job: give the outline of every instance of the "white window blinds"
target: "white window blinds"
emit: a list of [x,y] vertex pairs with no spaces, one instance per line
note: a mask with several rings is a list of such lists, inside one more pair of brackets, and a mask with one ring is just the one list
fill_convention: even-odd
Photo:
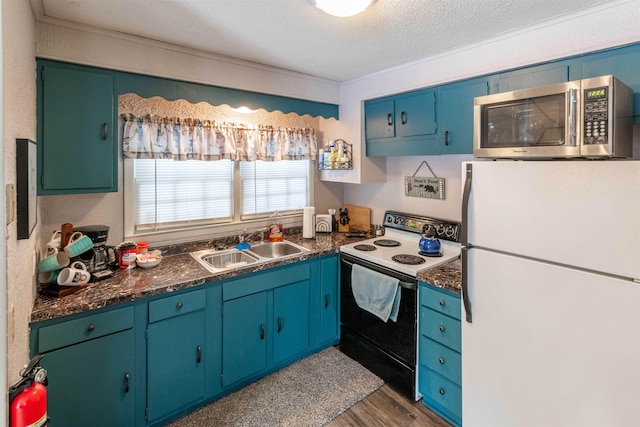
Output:
[[286,160],[277,162],[256,161],[250,162],[240,162],[241,198],[241,218],[247,218],[271,213],[276,211],[283,212],[301,210],[309,204],[310,187],[309,189],[310,165],[309,160]]
[[179,231],[198,226],[235,222],[267,217],[276,210],[282,213],[301,212],[302,208],[308,205],[312,192],[311,160],[301,160],[236,162],[229,160],[207,161],[178,161],[166,159],[130,159],[132,178],[126,185],[127,191],[131,191],[132,197],[125,197],[125,210],[130,213],[125,221],[133,234],[172,230]]
[[202,161],[185,161],[138,159],[134,161],[134,214],[136,231],[172,229],[230,220],[233,214],[233,161],[223,160],[210,162]]

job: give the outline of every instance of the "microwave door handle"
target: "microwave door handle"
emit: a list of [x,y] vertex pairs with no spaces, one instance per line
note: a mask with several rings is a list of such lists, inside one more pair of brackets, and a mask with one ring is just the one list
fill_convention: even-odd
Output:
[[577,90],[575,89],[570,89],[569,92],[569,145],[572,146],[576,146],[576,138],[577,134],[576,127],[577,116],[576,112],[577,106],[577,96],[576,98]]

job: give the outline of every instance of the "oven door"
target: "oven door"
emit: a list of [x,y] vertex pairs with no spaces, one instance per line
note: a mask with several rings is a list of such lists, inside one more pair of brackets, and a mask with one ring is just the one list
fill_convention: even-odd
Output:
[[[417,282],[416,278],[377,265],[346,254],[341,254],[341,350],[385,380],[389,384],[411,398],[415,400],[415,382],[417,323]],[[383,321],[373,314],[360,308],[355,301],[351,286],[351,272],[353,264],[358,264],[377,272],[399,279],[401,288],[401,297],[397,321]]]

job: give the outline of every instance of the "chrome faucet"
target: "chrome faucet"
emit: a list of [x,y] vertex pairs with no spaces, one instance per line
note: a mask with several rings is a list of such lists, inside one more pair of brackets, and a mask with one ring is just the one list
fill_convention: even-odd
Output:
[[239,235],[238,237],[239,243],[246,243],[244,242],[250,238],[250,237],[259,232],[260,234],[260,244],[264,243],[264,232],[267,231],[267,227],[263,227],[255,230],[247,234],[247,229],[243,229],[243,230]]

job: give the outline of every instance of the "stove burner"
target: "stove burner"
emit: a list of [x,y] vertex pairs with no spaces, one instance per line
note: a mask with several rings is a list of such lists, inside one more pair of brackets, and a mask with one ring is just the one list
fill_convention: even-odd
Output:
[[420,255],[428,257],[442,257],[443,255],[443,253],[442,252],[434,253],[429,253],[420,251],[419,254]]
[[401,264],[414,265],[425,263],[425,259],[421,257],[415,255],[405,254],[400,254],[392,257],[392,260]]
[[376,247],[372,245],[366,244],[358,244],[354,246],[354,249],[362,251],[372,251],[376,250]]
[[378,239],[380,240],[375,240],[373,243],[378,246],[385,247],[396,247],[402,245],[398,241],[390,239]]

